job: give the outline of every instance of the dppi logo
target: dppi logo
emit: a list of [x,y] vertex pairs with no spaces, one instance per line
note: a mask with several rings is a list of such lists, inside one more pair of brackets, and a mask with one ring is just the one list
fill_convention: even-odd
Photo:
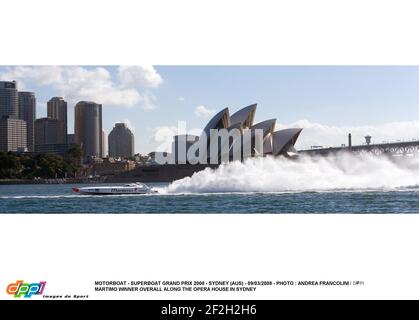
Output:
[[14,283],[9,284],[7,287],[6,292],[11,295],[15,295],[13,296],[19,298],[23,295],[24,298],[31,298],[33,294],[34,295],[40,295],[43,293],[46,283],[46,281],[42,281],[38,283],[26,283],[25,284],[23,280],[19,280]]

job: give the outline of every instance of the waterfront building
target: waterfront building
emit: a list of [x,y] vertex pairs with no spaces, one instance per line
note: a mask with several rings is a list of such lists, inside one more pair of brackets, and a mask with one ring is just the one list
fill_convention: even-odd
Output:
[[61,127],[61,131],[60,131],[55,134],[59,135],[59,141],[63,141],[63,143],[69,143],[67,139],[68,128],[67,119],[67,102],[62,98],[64,97],[52,97],[47,103],[47,116],[50,118],[56,119],[62,122],[63,124]]
[[86,101],[79,101],[75,107],[75,122],[74,126],[75,134],[75,142],[81,146],[84,158],[86,160],[93,157],[97,157],[101,158],[103,150],[102,145],[102,105],[94,102]]
[[256,155],[258,151],[256,145],[256,130],[261,130],[262,134],[262,150],[263,155],[272,154],[272,135],[275,129],[276,119],[270,119],[258,123],[250,127],[251,132],[250,136],[252,140],[251,143],[251,154]]
[[27,147],[29,152],[34,152],[34,123],[36,116],[36,98],[34,92],[18,91],[18,106],[19,118],[25,121],[27,129],[26,128],[27,136]]
[[[276,119],[269,119],[253,125],[257,104],[253,104],[239,110],[230,116],[229,108],[224,108],[213,116],[204,128],[203,132],[199,138],[188,138],[188,135],[183,135],[175,136],[172,145],[173,161],[177,164],[190,163],[190,161],[184,161],[187,157],[189,149],[193,147],[197,152],[197,156],[199,163],[204,164],[208,163],[217,164],[226,161],[243,160],[248,157],[263,156],[275,156],[296,157],[297,154],[294,146],[302,130],[301,128],[291,128],[276,131]],[[225,129],[225,138],[220,135],[211,135],[211,131]],[[215,151],[211,149],[215,147]],[[202,150],[202,154],[198,153]]]
[[18,102],[18,98],[17,81],[0,81],[0,118],[4,116],[13,116],[18,117],[19,115]]
[[135,167],[135,163],[134,161],[126,160],[118,161],[111,157],[107,158],[104,158],[103,161],[98,162],[94,162],[91,164],[92,170],[92,174],[95,175],[115,175],[133,170]]
[[257,104],[253,104],[251,105],[246,107],[239,110],[233,114],[231,115],[230,119],[231,125],[239,125],[243,127],[244,128],[251,128],[253,125]]
[[23,152],[27,151],[27,143],[26,122],[20,119],[16,116],[10,115],[3,115],[0,119],[0,152],[10,152],[8,151],[17,152]]
[[62,154],[66,152],[68,148],[66,141],[62,135],[64,123],[58,119],[46,117],[44,118],[40,118],[35,120],[35,146],[34,151],[37,153],[53,153]]
[[174,136],[174,140],[172,143],[172,156],[173,156],[176,163],[179,163],[184,164],[188,163],[186,155],[193,144],[194,145],[199,140],[199,136],[187,134],[181,134],[183,135],[178,135]]
[[167,164],[161,162],[161,159],[166,159],[168,163],[171,163],[173,155],[174,154],[163,151],[153,151],[148,154],[149,159],[148,162],[150,164],[156,165]]
[[109,149],[109,157],[115,157],[128,158],[133,156],[135,152],[134,151],[134,136],[130,129],[129,129],[125,123],[116,123],[114,127],[110,133],[108,137]]

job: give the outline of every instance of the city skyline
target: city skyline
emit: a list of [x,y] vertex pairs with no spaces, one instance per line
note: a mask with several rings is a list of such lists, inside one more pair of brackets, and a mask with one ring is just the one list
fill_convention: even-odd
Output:
[[228,106],[235,111],[253,102],[265,106],[255,121],[265,118],[277,117],[279,127],[301,127],[305,128],[296,147],[307,148],[311,145],[339,145],[346,142],[346,134],[352,131],[354,144],[362,143],[365,135],[370,134],[376,142],[393,139],[408,139],[419,138],[419,94],[417,89],[419,82],[419,67],[274,67],[270,66],[248,67],[194,66],[184,67],[157,66],[153,67],[127,66],[81,67],[68,66],[64,67],[0,67],[0,81],[18,80],[19,91],[35,92],[37,103],[37,119],[47,116],[46,104],[52,97],[61,96],[68,102],[68,133],[74,133],[74,105],[81,100],[91,100],[103,105],[103,128],[108,135],[116,122],[125,122],[135,135],[135,152],[145,154],[155,150],[165,137],[176,135],[177,121],[186,121],[187,129],[201,130],[215,111]]

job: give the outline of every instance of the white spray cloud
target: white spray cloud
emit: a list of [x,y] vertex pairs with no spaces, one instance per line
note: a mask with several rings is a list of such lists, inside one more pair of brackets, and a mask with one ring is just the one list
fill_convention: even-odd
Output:
[[276,158],[270,157],[249,159],[243,163],[235,162],[223,165],[214,170],[208,168],[191,176],[174,182],[165,189],[160,191],[171,193],[203,193],[226,192],[272,192],[329,191],[346,189],[353,190],[378,189],[393,189],[403,187],[415,186],[419,184],[419,158],[411,158],[401,161],[391,160],[387,158],[368,155],[357,156],[350,154],[345,154],[334,157],[317,157],[301,156],[299,160],[289,160],[285,158]]

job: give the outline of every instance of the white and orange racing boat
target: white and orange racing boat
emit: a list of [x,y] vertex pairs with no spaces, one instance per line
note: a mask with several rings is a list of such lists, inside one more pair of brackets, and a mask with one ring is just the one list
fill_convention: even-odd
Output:
[[74,192],[82,194],[101,195],[127,194],[148,194],[157,193],[157,191],[143,183],[137,182],[136,183],[132,183],[124,185],[110,186],[106,186],[84,187],[80,188],[74,187],[72,189]]

